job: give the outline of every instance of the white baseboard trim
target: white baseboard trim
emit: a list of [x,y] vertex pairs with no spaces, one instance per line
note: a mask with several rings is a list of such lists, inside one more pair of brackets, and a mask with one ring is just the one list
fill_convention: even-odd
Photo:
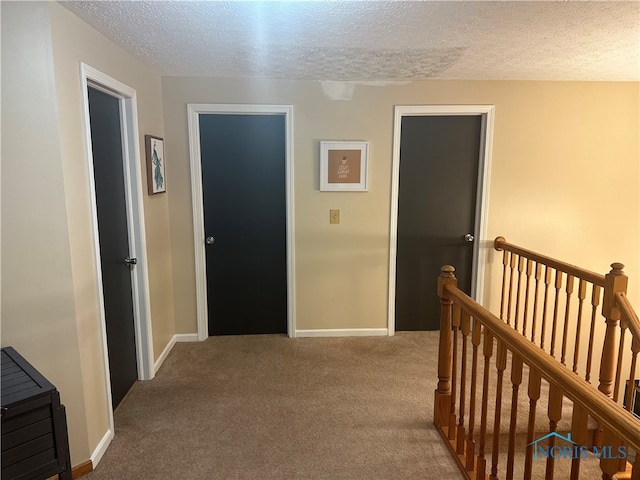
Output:
[[171,339],[166,346],[163,351],[154,364],[154,373],[157,373],[160,368],[173,348],[177,342],[198,342],[198,334],[175,334]]
[[92,454],[90,458],[92,465],[94,469],[100,461],[110,444],[115,434],[109,429],[98,444]]
[[154,374],[157,373],[174,346],[176,342],[176,335],[174,335],[168,343],[154,364]]
[[296,330],[296,337],[342,337],[365,336],[388,336],[388,328],[363,328],[361,329],[325,329],[303,330]]
[[198,336],[197,332],[192,334],[176,334],[175,337],[175,341],[178,342],[196,342],[200,340],[198,340]]

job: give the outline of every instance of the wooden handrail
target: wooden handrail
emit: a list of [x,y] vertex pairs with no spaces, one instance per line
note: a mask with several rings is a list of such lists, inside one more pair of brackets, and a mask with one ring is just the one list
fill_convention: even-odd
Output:
[[621,311],[621,319],[626,320],[626,325],[629,329],[633,337],[635,342],[640,342],[640,321],[636,313],[630,303],[625,293],[621,292],[617,292],[615,295],[616,307]]
[[568,274],[578,278],[582,279],[599,286],[604,287],[605,276],[558,260],[518,246],[507,242],[504,237],[498,236],[494,241],[494,247],[497,251],[501,251],[505,250],[514,253]]
[[524,359],[527,364],[539,371],[540,375],[553,385],[561,390],[571,400],[582,407],[592,416],[608,428],[610,432],[619,437],[629,446],[636,451],[640,451],[640,420],[630,413],[622,409],[608,397],[593,389],[591,385],[564,367],[554,359],[530,342],[524,342],[519,334],[490,312],[458,289],[455,282],[441,284],[443,297],[459,305],[485,326],[492,334],[506,345],[507,349]]

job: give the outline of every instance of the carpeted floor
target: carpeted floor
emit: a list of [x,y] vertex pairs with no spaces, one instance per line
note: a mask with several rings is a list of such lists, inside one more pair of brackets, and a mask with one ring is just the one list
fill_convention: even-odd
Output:
[[206,342],[177,344],[154,379],[149,382],[138,382],[115,413],[116,437],[94,472],[84,477],[88,480],[169,479],[336,480],[459,479],[461,474],[432,424],[432,401],[437,378],[437,332],[398,333],[395,337],[357,338],[313,338],[291,339],[281,336],[251,336],[211,337]]

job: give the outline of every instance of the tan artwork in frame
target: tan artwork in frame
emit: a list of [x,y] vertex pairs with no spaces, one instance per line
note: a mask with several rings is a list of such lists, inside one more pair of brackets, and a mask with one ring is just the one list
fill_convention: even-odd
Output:
[[320,191],[368,191],[368,142],[356,141],[320,141],[320,147]]

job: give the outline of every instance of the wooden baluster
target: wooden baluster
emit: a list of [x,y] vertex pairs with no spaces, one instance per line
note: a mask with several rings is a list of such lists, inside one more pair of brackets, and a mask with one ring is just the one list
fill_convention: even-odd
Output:
[[583,304],[586,297],[586,281],[581,279],[579,282],[578,291],[578,301],[577,326],[576,325],[577,332],[575,340],[574,351],[573,366],[572,371],[577,374],[578,368],[579,352],[581,335],[581,331],[583,308]]
[[632,346],[631,348],[632,354],[629,378],[628,377],[627,383],[625,403],[625,407],[628,411],[632,411],[635,386],[638,353],[640,352],[640,339],[635,337],[634,337],[632,341]]
[[574,281],[574,277],[568,274],[566,284],[566,299],[565,312],[563,334],[562,342],[561,359],[561,363],[566,366],[566,353],[568,328],[570,315],[570,308],[571,300],[573,292]]
[[475,419],[477,384],[478,349],[480,344],[482,327],[481,322],[474,318],[472,332],[472,343],[473,347],[472,360],[471,387],[469,408],[470,412],[469,421],[469,427],[467,440],[466,461],[466,469],[470,471],[474,470],[475,458],[475,441],[474,437]]
[[587,355],[587,361],[585,379],[588,383],[590,380],[590,375],[592,366],[593,354],[593,345],[595,328],[595,324],[597,316],[597,309],[600,303],[601,293],[601,287],[597,285],[593,285],[592,290],[592,296],[591,303],[592,307],[590,331],[588,344]]
[[[587,369],[585,379],[589,382],[591,374],[591,370],[594,353],[593,349],[593,345],[595,334],[595,324],[597,315],[596,312],[601,300],[601,294],[602,288],[597,285],[593,285],[592,296],[592,310],[591,327],[589,339],[589,345],[587,355]],[[596,446],[602,446],[602,429],[601,422],[597,421],[597,427],[593,433],[592,444]],[[602,355],[603,350],[599,352]]]
[[501,416],[503,381],[504,371],[506,368],[506,361],[507,353],[506,348],[503,342],[498,340],[497,344],[496,363],[497,376],[496,385],[496,398],[493,435],[492,458],[492,462],[490,480],[497,480],[499,455],[500,433]]
[[551,278],[552,270],[549,266],[545,265],[545,276],[544,281],[545,285],[544,287],[543,310],[542,316],[541,335],[541,340],[540,347],[544,350],[545,339],[546,333],[547,313],[548,307],[548,297],[549,287],[551,282]]
[[517,416],[519,387],[522,381],[523,361],[519,356],[514,353],[512,355],[512,368],[511,373],[512,391],[511,412],[509,436],[506,479],[510,480],[513,479],[514,467],[515,443]]
[[542,265],[536,262],[535,275],[535,285],[534,302],[532,320],[532,324],[531,341],[535,342],[536,325],[538,313],[538,302],[539,282],[541,277]]
[[620,438],[613,434],[606,426],[603,431],[603,449],[610,450],[610,454],[601,456],[600,459],[600,468],[603,474],[602,477],[603,480],[612,480],[616,473],[620,472],[620,462],[618,458],[617,459],[618,449],[621,445]]
[[453,308],[452,320],[453,340],[452,339],[453,347],[451,387],[451,393],[449,417],[448,439],[454,441],[456,438],[456,410],[457,388],[457,370],[458,348],[458,333],[460,326],[460,319],[461,311],[460,306],[454,303]]
[[636,457],[633,465],[632,472],[631,480],[640,480],[640,452],[636,452]]
[[470,331],[470,318],[468,312],[462,310],[461,322],[462,344],[461,365],[460,388],[459,416],[457,436],[457,453],[463,455],[465,454],[465,433],[464,418],[466,398],[466,379],[467,357],[467,342]]
[[451,265],[446,265],[441,268],[441,272],[438,282],[438,293],[441,303],[441,314],[439,344],[438,367],[438,384],[434,396],[434,423],[438,429],[442,429],[448,422],[450,406],[451,388],[451,364],[452,360],[451,327],[452,323],[451,316],[451,307],[453,302],[447,292],[447,287],[457,287],[457,280],[454,273],[455,269]]
[[608,396],[612,396],[612,387],[614,375],[616,352],[616,329],[621,316],[620,312],[616,305],[615,293],[620,292],[626,293],[628,280],[623,271],[624,265],[620,263],[613,263],[611,272],[605,275],[605,283],[602,313],[606,320],[606,328],[600,368],[599,390]]
[[[626,394],[624,404],[627,411],[631,412],[633,407],[635,387],[635,382],[637,366],[637,358],[640,351],[640,339],[633,336],[631,348],[632,353],[631,362],[629,373],[629,377],[626,383]],[[618,469],[621,471],[626,469],[626,458],[620,461]],[[636,456],[640,458],[640,452],[636,452]],[[628,453],[628,446],[627,451]]]
[[[571,431],[573,441],[579,446],[588,445],[589,441],[587,427],[588,423],[588,412],[578,404],[574,403],[573,405]],[[570,480],[579,480],[580,462],[581,452],[578,450],[578,454],[573,456],[571,468]]]
[[[562,416],[562,404],[563,396],[561,390],[552,384],[550,384],[549,395],[548,413],[550,433],[554,433],[557,432],[557,426]],[[553,480],[554,474],[554,459],[552,455],[548,455],[547,460],[545,474],[545,480]],[[550,453],[555,444],[555,435],[550,435],[548,444]]]
[[[625,472],[629,466],[627,462],[627,457],[618,459],[618,464],[617,468],[616,468],[618,472]],[[620,440],[620,444],[618,448],[623,447],[625,448],[625,452],[629,452],[628,446],[626,446],[625,442],[621,441]],[[614,453],[615,455],[615,451],[614,449]]]
[[523,336],[526,336],[527,322],[529,306],[529,299],[530,281],[532,273],[532,269],[533,261],[529,259],[527,261],[526,275],[525,290],[524,311],[523,316],[523,321],[522,332]]
[[506,321],[507,325],[511,325],[512,300],[513,294],[513,290],[514,270],[516,266],[517,258],[517,254],[511,253],[510,269],[509,282],[508,293],[507,316]]
[[535,431],[536,407],[540,397],[541,387],[541,377],[539,372],[535,368],[530,367],[529,375],[528,392],[530,406],[529,411],[527,434],[527,443],[525,461],[524,480],[531,480],[532,476],[532,471],[534,451],[535,446],[532,442],[534,441]]
[[485,450],[487,427],[489,383],[490,369],[490,362],[493,352],[493,337],[490,331],[485,330],[484,335],[483,355],[484,359],[483,384],[481,418],[481,426],[479,452],[477,463],[477,480],[485,480],[486,476],[486,467]]
[[555,353],[554,355],[556,336],[559,301],[559,294],[562,284],[563,272],[556,270],[555,283],[555,293],[554,308],[553,317],[552,332],[550,349],[550,353],[555,359]]
[[521,292],[522,276],[524,265],[525,257],[520,256],[518,261],[518,265],[517,270],[518,268],[517,285],[516,304],[515,308],[514,329],[518,332],[518,327],[520,315]]
[[500,315],[500,319],[504,321],[505,319],[504,315],[505,305],[505,301],[507,293],[506,290],[506,285],[507,271],[508,259],[510,254],[505,250],[503,253],[503,264],[502,285],[501,294]]
[[619,397],[620,384],[622,372],[622,365],[624,354],[624,348],[625,334],[627,327],[626,323],[623,319],[620,323],[620,336],[618,349],[617,356],[617,362],[616,366],[615,375],[613,397],[612,397],[615,402],[617,402]]

